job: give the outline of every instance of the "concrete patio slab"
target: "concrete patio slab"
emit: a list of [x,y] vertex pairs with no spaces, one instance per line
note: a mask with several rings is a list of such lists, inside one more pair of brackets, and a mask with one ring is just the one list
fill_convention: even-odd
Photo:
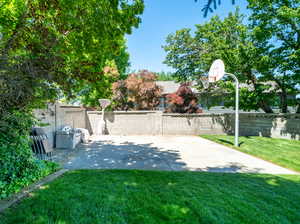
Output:
[[69,169],[133,169],[156,170],[186,170],[197,171],[220,172],[260,173],[277,174],[295,174],[297,173],[263,160],[196,136],[115,136],[107,135],[105,136],[93,136],[91,142],[87,144],[81,144],[76,150],[60,151],[57,153],[56,160],[62,164],[64,168]]

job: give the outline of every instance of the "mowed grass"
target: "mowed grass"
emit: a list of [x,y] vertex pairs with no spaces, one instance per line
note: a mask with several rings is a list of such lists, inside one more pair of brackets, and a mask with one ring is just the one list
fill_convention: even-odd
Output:
[[122,223],[139,224],[154,224],[161,223],[180,224],[184,223],[193,224],[226,223],[231,224],[252,223],[300,223],[300,175],[277,175],[215,173],[193,172],[144,171],[130,170],[78,170],[69,172],[34,193],[15,207],[7,210],[0,218],[0,223],[26,223],[30,224],[41,223],[58,223],[62,224],[77,223],[83,224],[87,223],[116,224]]
[[205,138],[212,141],[231,147],[238,150],[277,164],[284,167],[300,172],[300,140],[291,140],[274,138],[260,137],[254,136],[244,137],[240,137],[239,140],[240,147],[234,147],[234,136],[218,135],[201,135],[201,137]]

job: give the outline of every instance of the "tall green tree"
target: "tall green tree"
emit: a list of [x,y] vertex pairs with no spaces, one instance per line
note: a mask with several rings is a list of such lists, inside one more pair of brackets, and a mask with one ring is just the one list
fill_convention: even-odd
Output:
[[171,72],[166,72],[162,71],[160,72],[156,72],[157,77],[157,81],[175,81],[176,79],[173,75],[173,73]]
[[124,40],[124,44],[120,51],[117,55],[113,55],[107,59],[105,66],[103,70],[103,74],[99,74],[97,82],[92,82],[85,80],[81,80],[77,81],[77,85],[74,85],[73,91],[76,98],[70,100],[72,102],[78,102],[83,105],[91,107],[95,107],[99,106],[98,99],[107,98],[111,99],[112,95],[112,84],[118,80],[123,79],[127,77],[126,73],[130,64],[129,61],[129,54],[127,51],[126,43]]
[[143,12],[143,0],[130,1],[124,0],[47,0],[2,0],[0,10],[0,32],[2,37],[0,41],[0,88],[1,93],[0,111],[4,111],[8,108],[15,109],[22,109],[37,101],[43,102],[47,99],[55,97],[58,89],[62,90],[69,96],[73,95],[73,87],[81,80],[97,83],[101,78],[106,61],[120,54],[124,45],[124,34],[131,33],[132,27],[137,27],[140,21],[139,15]]
[[253,10],[249,19],[251,23],[251,27],[253,31],[253,40],[257,48],[262,49],[265,58],[269,66],[262,70],[265,79],[269,79],[275,81],[279,87],[280,91],[281,103],[282,112],[287,113],[288,100],[286,96],[290,93],[300,93],[296,86],[300,84],[300,0],[248,0],[249,3],[248,8]]
[[31,109],[51,99],[55,99],[61,92],[69,96],[74,95],[74,89],[81,81],[93,83],[102,81],[102,77],[112,73],[105,68],[107,61],[120,55],[124,46],[124,34],[131,33],[132,27],[137,27],[140,21],[139,15],[143,12],[143,0],[22,0],[0,0],[0,158],[0,198],[4,197],[46,174],[42,169],[44,165],[33,157],[30,147],[29,131],[34,123],[31,114]]
[[103,69],[103,73],[97,82],[93,82],[81,81],[81,85],[78,85],[76,93],[77,95],[75,99],[74,100],[79,102],[85,106],[91,107],[95,107],[99,106],[99,99],[108,98],[109,100],[112,96],[112,84],[118,80],[119,80],[120,76],[118,69],[114,60],[110,61],[106,61],[106,65]]
[[[214,17],[208,22],[202,25],[196,25],[195,35],[192,35],[190,29],[184,29],[176,31],[176,33],[168,36],[164,48],[167,53],[165,63],[175,69],[175,75],[180,81],[194,80],[198,80],[208,71],[211,64],[214,60],[219,58],[223,59],[226,65],[226,70],[237,75],[240,81],[248,84],[252,88],[243,88],[241,98],[241,108],[245,110],[258,109],[260,108],[269,114],[273,112],[270,106],[273,100],[273,90],[270,85],[265,85],[262,81],[259,69],[267,67],[268,65],[264,56],[264,49],[257,49],[251,38],[251,33],[247,26],[243,25],[243,18],[237,10],[235,13],[231,13],[222,21],[218,16]],[[221,87],[226,87],[227,91],[233,93],[234,89],[230,83],[220,83]],[[227,103],[228,107],[235,104],[232,96]]]

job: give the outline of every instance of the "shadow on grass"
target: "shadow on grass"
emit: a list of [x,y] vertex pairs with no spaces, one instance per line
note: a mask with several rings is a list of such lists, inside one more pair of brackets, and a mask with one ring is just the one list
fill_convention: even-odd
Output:
[[203,169],[196,169],[192,171],[201,171],[210,172],[227,173],[259,173],[263,172],[263,169],[261,168],[250,168],[240,163],[232,162],[222,166],[223,165],[218,166],[202,168]]
[[[222,139],[219,138],[218,141],[220,141],[220,142],[234,146],[234,143],[230,141]],[[244,142],[240,142],[239,145],[239,147],[244,144]]]
[[38,191],[15,207],[7,211],[0,219],[0,223],[117,223],[232,223],[296,223],[300,218],[300,191],[300,176],[281,176],[250,174],[211,173],[195,172],[178,172],[156,171],[126,170],[74,170],[51,183],[43,189]]

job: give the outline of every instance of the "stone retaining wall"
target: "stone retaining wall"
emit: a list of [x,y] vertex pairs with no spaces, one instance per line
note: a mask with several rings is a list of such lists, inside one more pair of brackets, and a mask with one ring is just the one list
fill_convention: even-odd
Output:
[[162,134],[167,135],[189,135],[212,134],[224,134],[232,132],[231,127],[225,125],[225,123],[230,122],[232,118],[224,116],[224,114],[201,114],[197,115],[185,114],[162,114]]
[[[105,118],[107,130],[107,134],[116,135],[160,135],[161,133],[160,127],[161,113],[153,111],[136,111],[132,112],[105,112]],[[89,129],[91,133],[96,134],[100,134],[100,124],[102,113],[97,111],[87,111],[88,123]]]
[[43,125],[42,126],[46,133],[49,139],[49,142],[51,147],[55,147],[55,131],[58,130],[67,125],[70,125],[71,127],[80,128],[85,128],[87,127],[86,123],[87,123],[86,109],[85,108],[69,106],[65,106],[58,104],[54,104],[56,105],[48,105],[48,109],[43,109],[35,110],[34,114]]
[[[161,112],[150,111],[131,111],[129,112],[109,112],[105,113],[105,118],[107,130],[107,134],[116,135],[188,135],[211,134],[225,134],[231,132],[230,128],[224,128],[225,119],[224,115],[208,114],[193,115],[171,114],[165,114]],[[91,127],[90,131],[94,134],[100,134],[100,124],[102,113],[100,112],[93,111],[91,112],[87,112],[88,119]]]
[[246,136],[264,136],[269,137],[280,138],[295,139],[300,140],[300,114],[269,114],[261,113],[257,114],[253,113],[247,114],[240,114],[240,134]]
[[[234,114],[229,113],[225,114],[165,114],[161,112],[150,111],[138,111],[130,112],[109,112],[105,114],[105,119],[107,127],[107,134],[116,135],[189,135],[212,134],[233,134],[234,130]],[[296,114],[276,114],[254,113],[240,113],[240,135],[245,136],[260,136],[281,138],[294,139],[300,139],[300,115]],[[101,112],[87,111],[87,117],[91,127],[89,131],[95,134],[99,134],[100,126]]]
[[[117,111],[115,112],[105,112],[105,118],[107,129],[107,134],[116,135],[189,135],[212,134],[233,134],[234,126],[234,114],[165,114],[159,111]],[[300,114],[276,114],[254,113],[240,113],[240,135],[245,136],[262,136],[300,140]],[[55,138],[55,130],[60,130],[64,125],[69,125],[75,128],[85,128],[89,130],[91,134],[99,134],[100,130],[101,112],[97,111],[88,111],[84,108],[71,106],[57,105],[49,106],[47,110],[36,110],[35,114],[42,122],[49,125],[44,127],[52,146],[54,146]]]

